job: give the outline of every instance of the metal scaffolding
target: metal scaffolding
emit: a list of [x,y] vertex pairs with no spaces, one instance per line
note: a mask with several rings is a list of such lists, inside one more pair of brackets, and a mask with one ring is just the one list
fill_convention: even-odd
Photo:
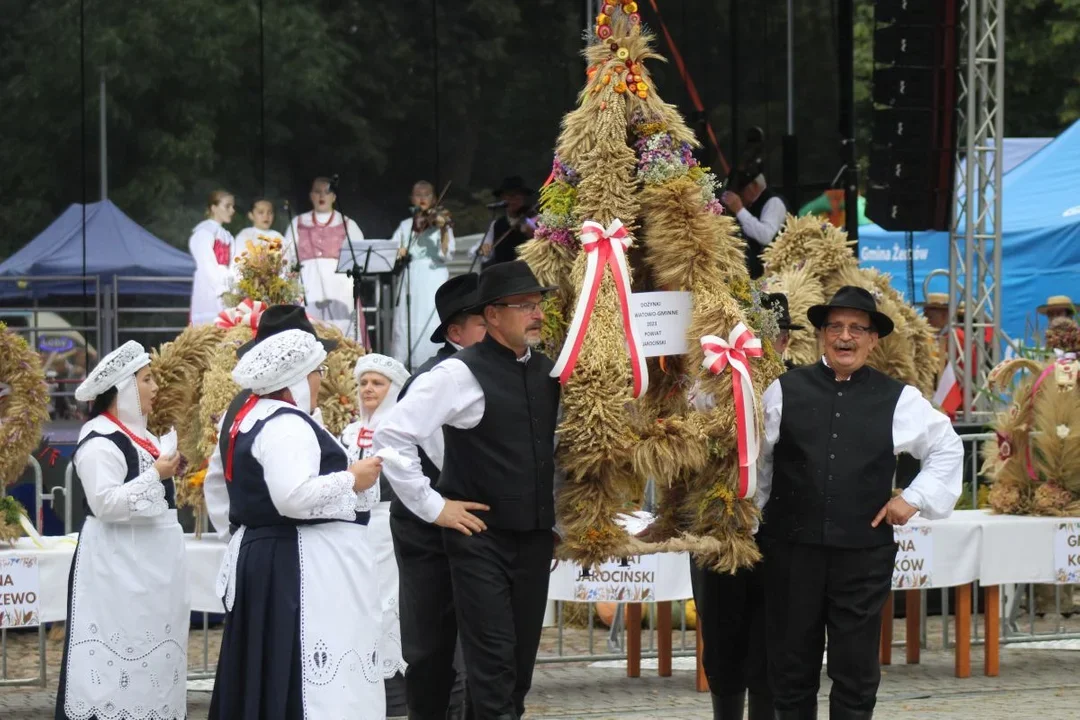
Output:
[[[1004,129],[1005,0],[961,0],[959,17],[961,54],[959,65],[957,112],[957,167],[966,162],[965,173],[957,173],[949,258],[950,298],[950,356],[955,364],[954,368],[963,390],[963,403],[957,419],[963,422],[988,421],[992,412],[989,394],[983,392],[990,370],[999,362],[1003,342],[1009,341],[1001,331],[1001,297],[1002,145]],[[960,300],[963,304],[963,321],[957,320]]]

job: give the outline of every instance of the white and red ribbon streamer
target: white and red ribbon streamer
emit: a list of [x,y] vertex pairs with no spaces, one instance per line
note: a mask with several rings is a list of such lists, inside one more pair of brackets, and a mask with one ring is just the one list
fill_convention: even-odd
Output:
[[756,411],[757,407],[751,377],[749,357],[762,357],[763,352],[761,342],[744,323],[738,323],[725,340],[715,335],[706,335],[699,340],[704,353],[703,367],[714,374],[720,374],[729,366],[732,371],[732,381],[736,418],[737,440],[740,472],[738,498],[752,497],[756,491],[756,463],[759,453],[759,446]]
[[216,327],[227,329],[238,326],[245,326],[256,331],[262,314],[268,307],[263,301],[254,301],[249,298],[243,301],[236,307],[220,312],[215,322]]
[[620,220],[616,219],[606,228],[594,221],[584,221],[580,234],[581,244],[587,255],[587,264],[583,285],[579,294],[572,321],[559,357],[551,374],[565,384],[574,370],[593,311],[605,268],[611,268],[619,300],[624,329],[633,372],[633,394],[636,399],[642,397],[648,389],[648,374],[643,351],[633,325],[630,301],[631,290],[629,273],[625,253],[630,244],[630,238]]

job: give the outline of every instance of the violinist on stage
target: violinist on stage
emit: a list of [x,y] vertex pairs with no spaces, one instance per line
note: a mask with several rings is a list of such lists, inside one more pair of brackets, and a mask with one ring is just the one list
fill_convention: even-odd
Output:
[[433,185],[425,181],[419,181],[413,187],[411,198],[412,216],[402,221],[392,237],[399,245],[399,262],[402,269],[397,282],[406,284],[401,292],[395,291],[392,356],[408,367],[417,367],[436,353],[441,346],[430,339],[440,323],[435,303],[435,290],[450,278],[446,262],[452,258],[455,248],[452,217],[436,198]]
[[482,259],[482,268],[517,259],[517,247],[534,236],[536,211],[528,201],[534,191],[528,188],[521,177],[516,176],[505,179],[500,187],[493,192],[499,202],[488,207],[505,207],[505,215],[494,220],[490,225],[477,251]]

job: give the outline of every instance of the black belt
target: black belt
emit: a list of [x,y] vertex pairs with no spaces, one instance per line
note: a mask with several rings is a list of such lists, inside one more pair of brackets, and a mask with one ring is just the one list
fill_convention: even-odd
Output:
[[[366,511],[355,513],[355,518],[351,521],[332,519],[321,519],[299,520],[268,525],[253,525],[245,526],[250,529],[254,529],[268,527],[283,527],[319,525],[336,522],[349,522],[360,525],[368,525],[370,521],[370,512]],[[230,535],[234,535],[241,526],[235,523],[230,523]]]

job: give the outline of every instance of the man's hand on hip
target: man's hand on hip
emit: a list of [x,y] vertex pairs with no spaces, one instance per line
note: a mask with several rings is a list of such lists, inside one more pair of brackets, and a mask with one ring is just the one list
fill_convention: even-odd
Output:
[[871,523],[872,527],[877,527],[883,520],[888,524],[894,526],[904,526],[919,510],[909,503],[902,496],[897,495],[890,500],[879,512]]
[[489,506],[479,503],[468,501],[457,501],[448,499],[439,515],[434,522],[437,526],[456,530],[468,536],[482,532],[487,529],[485,523],[479,518],[472,514],[470,510],[486,511],[490,510]]

